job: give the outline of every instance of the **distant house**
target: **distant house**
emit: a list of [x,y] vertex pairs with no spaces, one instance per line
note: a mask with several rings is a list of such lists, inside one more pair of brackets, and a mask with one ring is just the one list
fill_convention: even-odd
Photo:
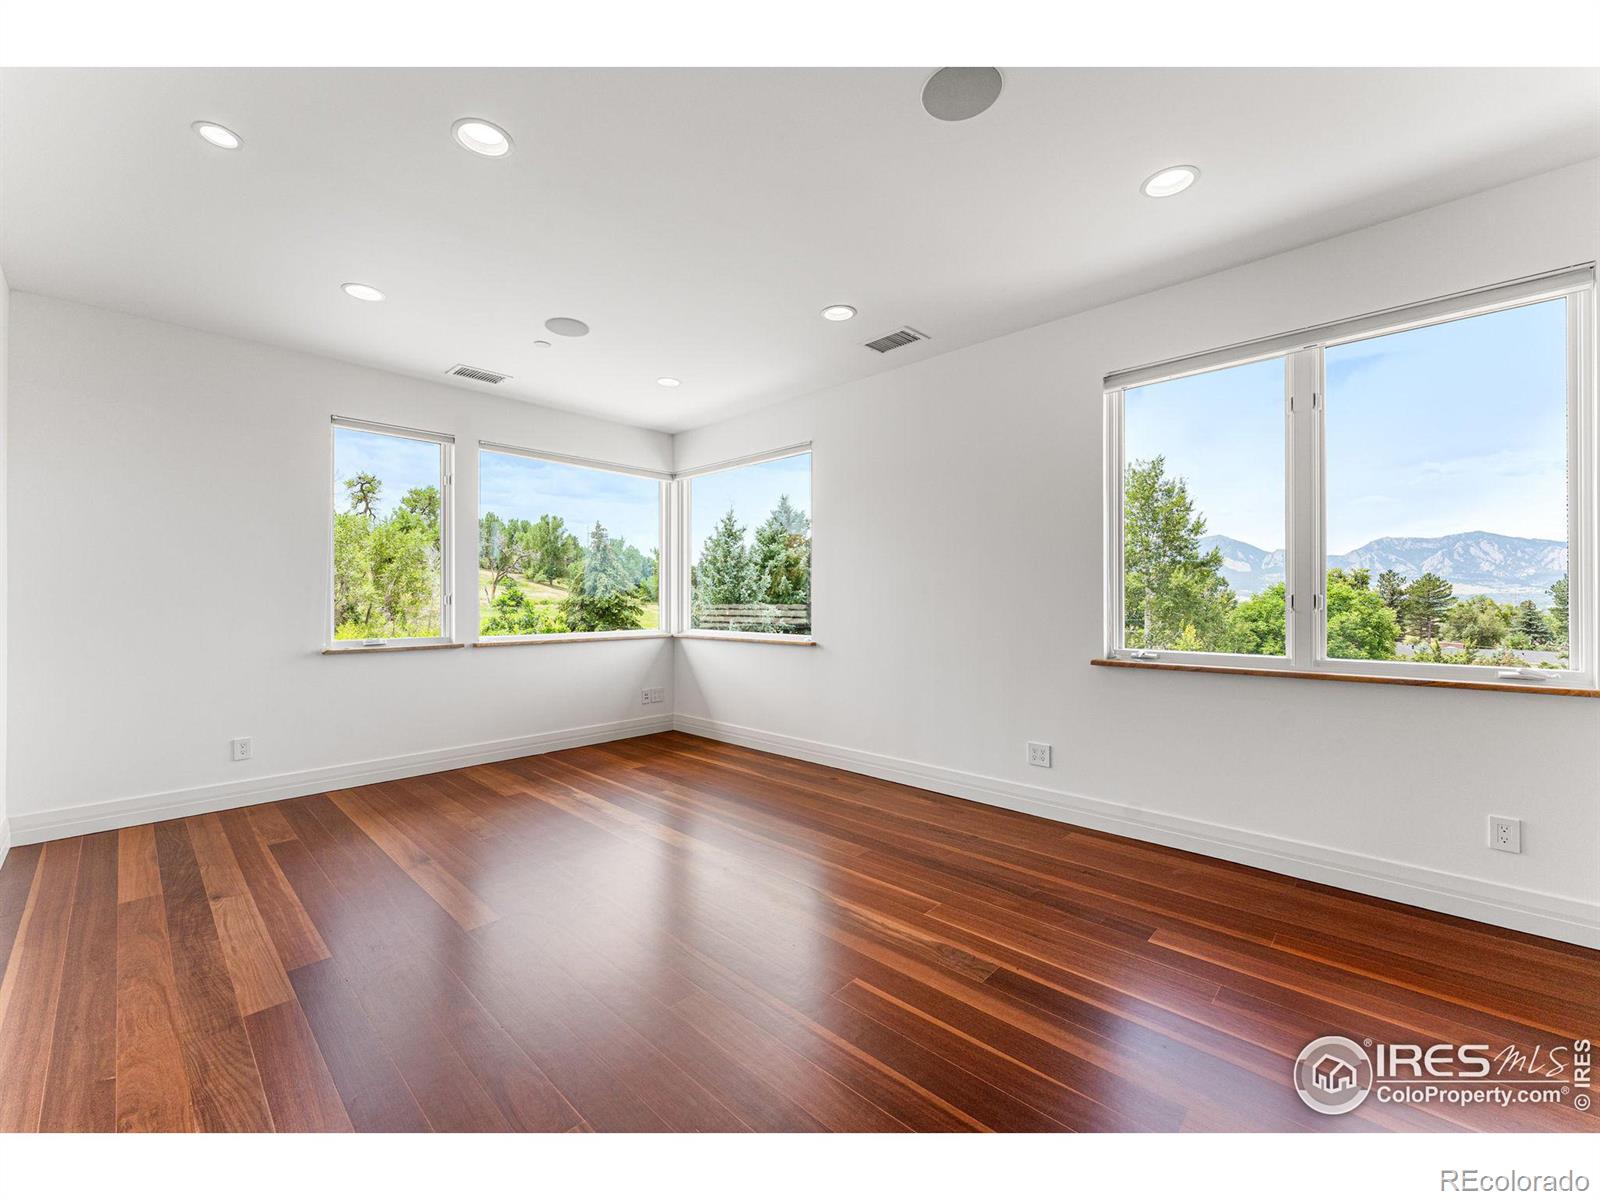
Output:
[[1313,1079],[1317,1086],[1331,1093],[1337,1093],[1356,1086],[1356,1073],[1354,1067],[1329,1053],[1315,1064],[1312,1071]]

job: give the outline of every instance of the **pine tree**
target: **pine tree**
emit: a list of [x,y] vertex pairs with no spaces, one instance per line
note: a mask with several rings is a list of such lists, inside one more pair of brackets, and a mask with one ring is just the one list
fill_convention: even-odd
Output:
[[758,598],[768,604],[809,604],[810,560],[809,519],[792,505],[787,495],[783,495],[767,520],[756,532],[753,559],[758,582]]
[[1548,588],[1552,601],[1548,618],[1552,639],[1556,645],[1567,646],[1569,637],[1568,577],[1564,576]]
[[1405,577],[1395,570],[1385,570],[1378,578],[1376,590],[1383,603],[1395,614],[1397,620],[1403,620],[1407,581]]
[[1447,581],[1429,571],[1405,588],[1404,615],[1408,631],[1425,640],[1437,638],[1444,614],[1450,609],[1453,597],[1453,586]]
[[603,524],[597,521],[591,530],[582,565],[571,577],[567,596],[562,605],[562,615],[568,628],[573,632],[601,631],[638,628],[643,607],[616,549]]
[[1530,646],[1542,646],[1550,642],[1551,632],[1549,624],[1535,602],[1531,600],[1525,600],[1517,606],[1514,628],[1527,638]]
[[757,601],[760,593],[756,565],[744,541],[745,528],[737,524],[732,507],[720,519],[703,546],[695,570],[694,599],[696,607],[749,604]]

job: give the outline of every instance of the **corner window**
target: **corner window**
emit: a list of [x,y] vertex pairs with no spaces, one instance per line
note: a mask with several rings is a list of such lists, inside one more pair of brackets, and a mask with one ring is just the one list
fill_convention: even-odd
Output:
[[811,593],[812,589],[811,452],[804,450],[694,474],[683,482],[689,571],[686,628],[698,631],[809,637],[812,632]]
[[447,641],[451,635],[448,538],[453,439],[443,435],[336,418],[333,422],[333,453],[331,555],[331,642],[335,647]]
[[1107,643],[1112,658],[1416,679],[1593,685],[1596,552],[1592,269],[1582,269],[1107,378]]
[[661,576],[664,478],[621,468],[576,462],[503,447],[481,446],[479,460],[478,581],[479,635],[484,639],[659,631],[663,628]]

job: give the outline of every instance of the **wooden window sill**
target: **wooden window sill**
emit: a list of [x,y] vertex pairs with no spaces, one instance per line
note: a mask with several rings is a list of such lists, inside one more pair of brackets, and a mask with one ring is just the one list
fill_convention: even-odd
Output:
[[663,630],[637,630],[568,634],[552,634],[521,637],[492,638],[478,641],[471,644],[473,648],[498,648],[537,645],[554,645],[606,641],[636,641],[666,638],[672,636]]
[[798,646],[815,646],[819,643],[813,638],[805,635],[788,635],[748,632],[705,630],[686,630],[673,635],[685,639],[759,643]]
[[324,648],[320,653],[333,656],[344,655],[386,653],[457,649],[465,647],[463,643],[430,642],[419,644],[396,644],[377,646],[369,646],[355,645]]
[[1166,663],[1118,659],[1095,658],[1090,660],[1091,666],[1167,671],[1305,679],[1326,681],[1426,687],[1587,697],[1600,697],[1600,689],[1547,684],[1430,679],[1405,677],[1224,666],[1171,662]]

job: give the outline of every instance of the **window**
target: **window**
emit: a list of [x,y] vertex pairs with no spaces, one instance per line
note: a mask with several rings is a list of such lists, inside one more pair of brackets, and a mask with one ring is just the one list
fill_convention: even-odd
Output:
[[662,630],[660,548],[663,544],[663,476],[566,460],[505,447],[480,447],[478,558],[479,634],[484,638],[547,636]]
[[1131,388],[1125,393],[1122,515],[1124,645],[1131,648],[1282,656],[1285,652],[1285,403],[1288,360],[1282,356]]
[[690,630],[806,637],[811,634],[811,453],[806,449],[692,475],[685,481],[688,573],[687,625]]
[[1594,686],[1595,412],[1591,337],[1593,270],[1583,269],[1110,377],[1107,381],[1108,649],[1111,657],[1404,678]]
[[337,418],[333,422],[331,641],[336,646],[448,641],[451,633],[448,544],[452,439],[447,436]]

